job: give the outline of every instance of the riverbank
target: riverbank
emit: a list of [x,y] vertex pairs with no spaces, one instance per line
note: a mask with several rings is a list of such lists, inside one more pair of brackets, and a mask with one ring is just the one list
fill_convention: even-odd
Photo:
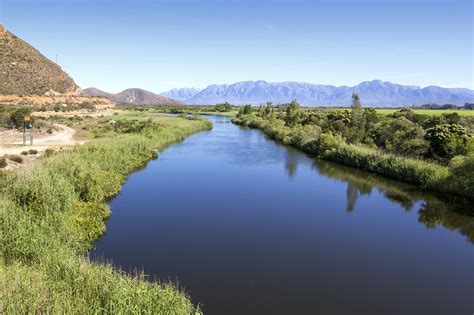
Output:
[[284,120],[276,119],[269,121],[251,114],[241,116],[231,120],[236,124],[259,129],[271,138],[297,148],[310,155],[326,160],[357,168],[389,178],[416,185],[422,188],[429,190],[459,195],[470,199],[474,199],[474,156],[460,158],[452,162],[449,167],[431,162],[395,155],[362,145],[348,144],[340,137],[334,136],[330,133],[324,134],[319,130],[292,128],[285,126]]
[[140,168],[151,159],[156,157],[156,150],[161,150],[168,145],[194,133],[212,128],[211,122],[203,119],[186,119],[174,117],[140,115],[117,115],[105,124],[103,119],[83,125],[94,140],[89,143],[56,153],[49,154],[36,162],[16,171],[7,171],[0,173],[0,222],[2,233],[0,237],[0,309],[2,313],[78,313],[85,314],[101,312],[114,313],[190,314],[197,310],[188,297],[172,284],[145,281],[145,275],[138,273],[134,276],[128,276],[107,263],[91,263],[85,255],[93,242],[105,232],[105,220],[111,213],[105,201],[119,191],[128,174]]

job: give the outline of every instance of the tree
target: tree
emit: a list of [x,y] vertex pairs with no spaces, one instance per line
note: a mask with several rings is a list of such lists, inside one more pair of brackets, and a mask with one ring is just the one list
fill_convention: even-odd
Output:
[[461,117],[458,113],[454,112],[452,113],[446,113],[442,114],[443,118],[450,124],[459,124],[461,121]]
[[369,134],[372,138],[377,146],[391,152],[403,155],[422,158],[429,152],[429,144],[424,137],[425,133],[422,127],[409,120],[403,116],[402,116],[388,120],[376,125],[370,130]]
[[409,120],[416,123],[417,121],[416,115],[414,111],[412,109],[408,108],[403,108],[393,113],[392,116],[394,118],[404,117]]
[[272,102],[267,102],[267,105],[266,105],[264,113],[265,117],[265,118],[269,118],[273,112],[273,107]]
[[469,136],[465,128],[458,124],[444,124],[435,126],[426,130],[425,139],[430,142],[430,148],[433,156],[442,160],[447,161],[457,155],[463,155],[467,154],[468,148],[468,142]]
[[285,121],[285,125],[289,127],[293,127],[297,124],[299,116],[299,104],[296,100],[292,100],[291,104],[290,105],[287,109],[286,112]]
[[239,110],[238,114],[236,115],[239,117],[244,115],[248,115],[252,113],[253,111],[253,107],[249,104],[242,106]]
[[362,142],[365,136],[365,128],[364,117],[361,104],[359,95],[353,92],[352,97],[352,102],[351,109],[352,107],[350,128],[345,132],[346,139],[351,143],[355,143]]
[[353,92],[352,97],[352,103],[351,107],[352,111],[352,126],[358,127],[362,125],[362,108],[359,95]]
[[214,106],[216,112],[228,112],[232,110],[233,109],[232,105],[227,102],[223,103],[217,104]]

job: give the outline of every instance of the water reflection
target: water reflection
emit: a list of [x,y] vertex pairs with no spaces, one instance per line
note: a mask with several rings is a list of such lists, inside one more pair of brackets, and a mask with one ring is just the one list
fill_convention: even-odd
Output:
[[288,175],[288,177],[291,181],[296,176],[299,160],[298,162],[299,155],[294,154],[291,150],[287,150],[289,151],[286,151],[285,161],[284,166],[285,164],[285,170]]
[[[426,228],[433,229],[439,225],[451,231],[455,231],[466,237],[467,241],[474,244],[474,210],[470,201],[460,197],[450,196],[440,197],[435,194],[420,190],[413,186],[406,184],[393,181],[355,169],[343,166],[333,163],[315,159],[312,165],[312,169],[316,171],[321,175],[347,183],[347,203],[346,210],[349,214],[354,211],[357,200],[362,196],[370,196],[373,190],[376,189],[380,192],[390,201],[400,206],[407,211],[412,211],[418,205],[418,221],[426,226]],[[297,158],[292,161],[297,162]]]

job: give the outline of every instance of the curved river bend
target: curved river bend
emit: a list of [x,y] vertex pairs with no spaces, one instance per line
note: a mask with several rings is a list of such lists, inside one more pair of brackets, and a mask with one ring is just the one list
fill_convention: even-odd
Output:
[[199,303],[206,314],[471,314],[474,310],[474,231],[473,206],[462,200],[443,200],[410,187],[359,171],[310,158],[299,152],[270,140],[260,132],[235,126],[225,117],[209,117],[214,123],[214,130],[194,135],[170,147],[142,170],[130,176],[120,193],[110,204],[113,213],[107,225],[107,232],[97,243],[91,258],[111,260],[125,270],[142,269],[148,274],[164,281],[176,281],[191,295],[194,304]]

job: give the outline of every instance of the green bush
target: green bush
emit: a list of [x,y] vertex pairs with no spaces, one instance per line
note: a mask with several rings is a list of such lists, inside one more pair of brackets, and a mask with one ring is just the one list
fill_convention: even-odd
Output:
[[30,115],[32,111],[31,108],[27,107],[22,107],[13,111],[10,115],[10,120],[12,125],[17,128],[22,127],[23,127],[24,123],[24,116],[26,116]]

